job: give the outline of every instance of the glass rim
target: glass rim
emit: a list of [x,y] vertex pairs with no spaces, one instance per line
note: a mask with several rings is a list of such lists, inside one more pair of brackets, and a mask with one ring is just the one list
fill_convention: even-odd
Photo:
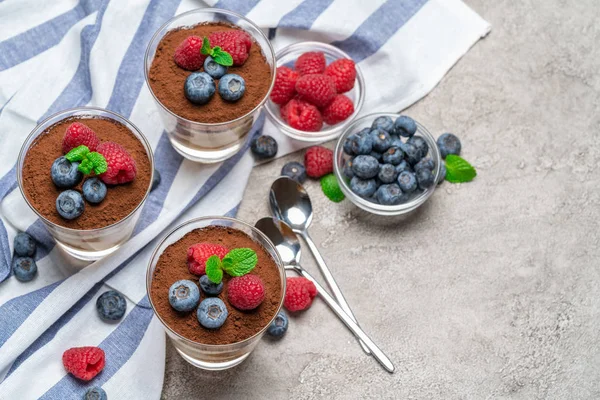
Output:
[[[188,344],[205,346],[209,348],[223,348],[229,346],[244,344],[262,335],[276,318],[280,311],[284,303],[286,286],[285,271],[284,264],[275,246],[267,236],[255,227],[239,219],[222,216],[205,216],[194,218],[181,223],[168,232],[155,247],[150,257],[146,273],[146,289],[148,299],[154,313],[165,329]],[[269,244],[276,256],[275,261],[283,276],[281,298],[276,311],[271,319],[263,328],[253,335],[241,341],[224,344],[206,344],[194,341],[181,335],[173,330],[163,319],[157,311],[153,302],[150,293],[153,276],[152,265],[155,259],[161,256],[157,253],[166,240],[181,229],[191,224],[204,221],[213,221],[215,220],[222,220],[238,224],[248,228],[253,232],[257,234]]]
[[[59,111],[49,116],[42,121],[32,130],[23,143],[17,161],[17,180],[19,189],[27,204],[44,223],[58,229],[73,233],[80,232],[100,232],[116,226],[132,217],[143,205],[151,192],[155,169],[153,152],[152,148],[145,135],[129,120],[120,114],[100,107],[75,107]],[[144,196],[136,207],[126,216],[120,220],[112,224],[100,228],[88,229],[76,229],[63,226],[55,223],[49,220],[44,216],[31,204],[24,191],[22,179],[22,168],[18,168],[22,163],[30,147],[27,143],[39,136],[43,131],[54,124],[43,127],[51,120],[60,117],[65,114],[64,118],[60,118],[56,123],[74,115],[71,113],[80,112],[101,112],[109,114],[110,117],[121,123],[130,130],[134,130],[140,137],[136,136],[142,143],[147,151],[147,155],[150,162],[151,172],[148,187]],[[93,114],[87,114],[89,117]],[[86,114],[81,115],[86,117]],[[72,114],[67,116],[66,114]]]
[[[194,124],[211,127],[226,125],[240,121],[251,115],[262,107],[266,103],[275,84],[276,66],[276,59],[274,50],[270,41],[260,28],[250,20],[241,15],[231,11],[215,8],[198,8],[177,15],[171,18],[159,27],[153,35],[147,46],[144,57],[144,75],[146,84],[155,101],[159,104],[161,108],[176,118],[190,124]],[[176,114],[168,108],[158,99],[149,83],[149,68],[146,67],[148,63],[150,54],[150,49],[153,43],[158,39],[159,33],[165,29],[171,23],[183,17],[198,13],[211,13],[222,14],[235,17],[244,21],[257,30],[268,45],[269,51],[273,59],[273,63],[271,70],[272,79],[268,90],[264,97],[252,110],[241,116],[229,121],[214,123],[207,123],[190,120]],[[260,49],[264,49],[263,45]]]

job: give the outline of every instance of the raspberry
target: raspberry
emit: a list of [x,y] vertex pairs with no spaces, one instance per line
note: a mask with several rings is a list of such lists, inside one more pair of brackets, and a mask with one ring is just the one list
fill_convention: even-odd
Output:
[[323,74],[310,74],[308,75],[304,75],[299,78],[296,84],[296,90],[300,95],[302,99],[307,101],[318,107],[325,107],[333,100],[336,95],[335,84],[332,78]]
[[232,278],[229,282],[227,288],[227,297],[229,302],[236,308],[240,310],[251,310],[256,308],[263,302],[265,295],[265,290],[263,282],[258,275],[248,274],[241,276]]
[[228,249],[221,245],[209,243],[198,243],[189,247],[187,253],[187,261],[189,272],[195,275],[201,276],[205,274],[205,263],[211,256],[216,255],[222,260],[228,252]]
[[135,160],[131,156],[121,145],[113,142],[105,142],[98,145],[97,152],[103,155],[107,162],[108,166],[107,171],[99,175],[100,179],[107,184],[111,184],[113,185],[126,183],[134,180],[137,172]]
[[73,122],[67,129],[64,136],[62,146],[63,153],[65,154],[77,146],[84,145],[88,147],[90,151],[95,151],[100,143],[100,141],[93,130],[84,124],[77,122]]
[[282,66],[277,69],[275,82],[270,97],[273,102],[282,106],[292,99],[295,93],[295,87],[299,74],[288,67]]
[[300,75],[315,74],[321,74],[325,72],[326,66],[326,62],[325,58],[324,53],[320,52],[308,52],[303,54],[296,60],[295,65],[295,69]]
[[91,347],[81,347],[68,349],[63,354],[62,359],[65,369],[74,376],[82,380],[89,381],[102,371],[105,365],[105,353],[101,348],[89,346]]
[[341,94],[336,96],[332,102],[322,110],[323,119],[326,123],[330,125],[334,125],[338,123],[347,119],[354,111],[354,105],[352,101],[346,96]]
[[325,74],[329,76],[334,80],[337,93],[344,93],[350,90],[354,87],[356,76],[355,62],[350,59],[338,59],[330,64],[325,70]]
[[302,100],[292,99],[285,106],[281,107],[280,112],[281,116],[292,128],[310,132],[315,132],[321,129],[323,122],[320,111],[313,105]]
[[304,163],[307,173],[307,175],[313,178],[320,178],[323,176],[333,172],[333,152],[325,147],[319,146],[310,147],[305,154]]
[[286,291],[284,299],[284,307],[291,312],[304,310],[310,307],[313,299],[317,294],[317,290],[314,284],[306,278],[302,277],[292,277],[286,279]]
[[197,36],[189,36],[181,42],[175,50],[174,56],[174,60],[177,65],[183,69],[193,71],[201,68],[207,56],[202,54],[201,55],[202,38]]
[[249,55],[250,49],[252,45],[252,40],[249,34],[242,30],[231,30],[227,31],[218,31],[210,34],[209,39],[211,47],[220,46],[222,50],[227,52],[233,57],[233,66],[238,66],[243,65]]

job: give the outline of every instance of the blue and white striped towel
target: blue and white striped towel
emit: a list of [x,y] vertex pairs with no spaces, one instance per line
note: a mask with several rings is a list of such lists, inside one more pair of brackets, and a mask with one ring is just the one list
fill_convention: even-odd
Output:
[[[277,28],[274,43],[276,49],[300,40],[318,40],[336,44],[361,64],[368,86],[364,112],[403,109],[428,93],[451,67],[491,27],[459,0],[226,0],[201,2],[197,0],[68,0],[41,2],[34,0],[4,0],[0,2],[0,208],[0,376],[0,399],[78,399],[88,386],[65,374],[60,358],[65,348],[88,345],[101,346],[108,356],[105,370],[91,382],[104,388],[112,399],[159,399],[163,380],[165,335],[149,307],[145,289],[145,270],[151,250],[166,228],[191,217],[213,214],[236,214],[253,162],[247,151],[217,166],[201,166],[182,159],[169,145],[143,77],[143,54],[154,31],[171,16],[198,7],[213,6],[243,13],[263,28]],[[39,220],[30,212],[16,187],[15,162],[23,140],[39,121],[62,109],[85,105],[104,107],[125,115],[145,133],[154,148],[157,167],[162,175],[162,183],[150,196],[132,239],[117,252],[83,269],[70,267]],[[40,244],[37,256],[39,275],[30,283],[21,283],[9,276],[13,236],[21,230],[31,233]],[[93,306],[98,295],[110,287],[128,296],[128,313],[118,325],[104,324],[97,317]],[[280,156],[303,146],[283,138],[268,122],[264,130],[280,139]],[[255,125],[254,134],[262,128],[263,118]],[[145,374],[134,373],[142,368]]]

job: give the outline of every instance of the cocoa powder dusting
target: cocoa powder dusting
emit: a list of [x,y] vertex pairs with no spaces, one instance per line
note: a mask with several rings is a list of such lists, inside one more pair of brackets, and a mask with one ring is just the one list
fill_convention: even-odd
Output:
[[[193,72],[202,72],[203,68],[197,71],[188,71],[181,68],[174,62],[174,52],[178,45],[187,37],[193,35],[201,37],[207,37],[213,32],[241,29],[235,26],[222,23],[206,23],[189,27],[181,28],[170,31],[164,36],[157,48],[149,73],[149,81],[152,91],[164,106],[175,114],[189,120],[206,123],[219,123],[233,120],[246,114],[256,107],[265,97],[271,84],[272,77],[271,68],[262,52],[260,45],[253,40],[248,59],[242,66],[230,66],[227,72],[240,75],[246,81],[246,91],[242,98],[236,102],[227,102],[220,97],[217,90],[209,102],[204,105],[196,105],[187,100],[184,93],[184,86],[186,78]],[[218,79],[214,82],[218,86]]]
[[[151,286],[150,295],[156,311],[167,325],[173,330],[182,336],[192,341],[204,344],[227,344],[234,343],[247,339],[262,330],[271,320],[275,315],[282,297],[280,276],[276,263],[262,245],[255,241],[242,231],[228,227],[212,226],[205,228],[197,229],[188,233],[178,241],[167,247],[158,260]],[[251,248],[257,253],[258,261],[256,267],[249,273],[257,275],[261,278],[265,286],[265,299],[257,309],[249,311],[241,311],[234,308],[227,300],[227,283],[231,278],[225,273],[223,278],[224,286],[223,290],[218,297],[226,304],[229,314],[223,326],[214,330],[207,329],[201,326],[197,319],[195,310],[188,313],[181,313],[174,310],[171,306],[168,299],[169,288],[174,282],[184,279],[191,280],[199,286],[198,277],[189,272],[187,266],[187,250],[190,246],[200,242],[205,242],[223,245],[230,250],[236,248]],[[201,300],[205,300],[206,296],[201,290]]]
[[[151,167],[149,158],[140,140],[124,125],[111,119],[89,116],[91,117],[74,117],[65,119],[50,127],[34,140],[26,154],[23,169],[23,188],[25,195],[34,208],[47,219],[58,225],[73,229],[80,229],[84,230],[102,228],[118,222],[131,213],[143,199],[150,184]],[[64,190],[56,187],[51,178],[50,172],[53,162],[62,155],[62,141],[68,125],[78,120],[92,129],[102,142],[111,141],[118,143],[126,149],[136,162],[137,172],[135,179],[130,183],[108,187],[106,198],[100,204],[85,203],[85,210],[81,216],[73,220],[67,220],[61,217],[56,210],[55,201],[60,192]],[[86,176],[79,185],[72,189],[82,192],[82,186],[88,176]]]

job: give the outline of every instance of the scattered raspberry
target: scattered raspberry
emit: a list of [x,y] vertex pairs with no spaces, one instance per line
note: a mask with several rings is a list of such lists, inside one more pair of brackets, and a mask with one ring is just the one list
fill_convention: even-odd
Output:
[[305,154],[304,163],[307,173],[307,175],[313,178],[320,178],[323,176],[333,172],[333,152],[325,147],[319,146],[314,146],[309,148]]
[[285,66],[277,67],[276,77],[273,89],[270,96],[271,100],[276,104],[283,105],[292,99],[295,94],[295,87],[299,74],[295,71]]
[[249,34],[242,30],[231,30],[227,31],[218,31],[210,34],[209,39],[211,47],[220,46],[222,50],[227,52],[233,57],[233,66],[238,66],[243,65],[249,55],[249,52],[252,45],[252,40]]
[[352,101],[346,96],[341,94],[336,96],[332,102],[322,110],[323,119],[326,123],[330,125],[334,125],[348,118],[354,111],[354,105]]
[[135,161],[127,151],[119,144],[112,142],[103,142],[98,146],[96,151],[104,156],[108,164],[108,168],[106,172],[99,175],[100,179],[107,184],[121,184],[133,181],[135,178],[137,170]]
[[313,299],[317,294],[317,290],[314,284],[306,278],[302,277],[292,277],[286,279],[286,291],[284,299],[284,307],[291,312],[304,310],[310,307]]
[[330,64],[325,70],[325,74],[331,77],[334,81],[337,93],[344,93],[350,90],[354,87],[356,76],[355,62],[350,59],[338,59]]
[[236,308],[240,310],[250,310],[254,309],[260,305],[264,299],[265,295],[265,290],[263,282],[257,275],[249,274],[232,278],[229,282],[227,288],[227,296],[230,303]]
[[320,108],[328,105],[336,95],[335,84],[332,78],[323,74],[311,74],[300,76],[296,84],[296,90],[300,95],[302,99],[307,101]]
[[101,348],[89,346],[91,347],[81,347],[68,349],[63,354],[62,359],[65,369],[75,377],[82,380],[89,381],[102,371],[105,365],[105,353]]
[[303,54],[296,60],[295,65],[295,69],[300,75],[315,74],[321,74],[325,72],[326,66],[326,62],[325,58],[324,53],[320,52],[308,52]]
[[201,55],[202,38],[197,36],[189,36],[181,42],[175,50],[174,57],[175,63],[181,68],[192,71],[197,70],[201,68],[207,56],[202,54]]
[[195,275],[201,276],[205,274],[206,262],[211,256],[216,255],[222,260],[228,252],[228,249],[221,245],[209,243],[198,243],[189,247],[187,253],[187,261],[189,272]]
[[93,130],[87,126],[79,122],[73,122],[67,129],[64,136],[62,146],[63,153],[65,154],[77,146],[84,145],[88,147],[90,151],[95,151],[100,143],[100,141]]
[[285,106],[281,107],[280,112],[282,119],[288,123],[288,125],[295,129],[310,132],[315,132],[320,130],[323,124],[321,113],[315,106],[305,101],[296,99],[291,99]]

